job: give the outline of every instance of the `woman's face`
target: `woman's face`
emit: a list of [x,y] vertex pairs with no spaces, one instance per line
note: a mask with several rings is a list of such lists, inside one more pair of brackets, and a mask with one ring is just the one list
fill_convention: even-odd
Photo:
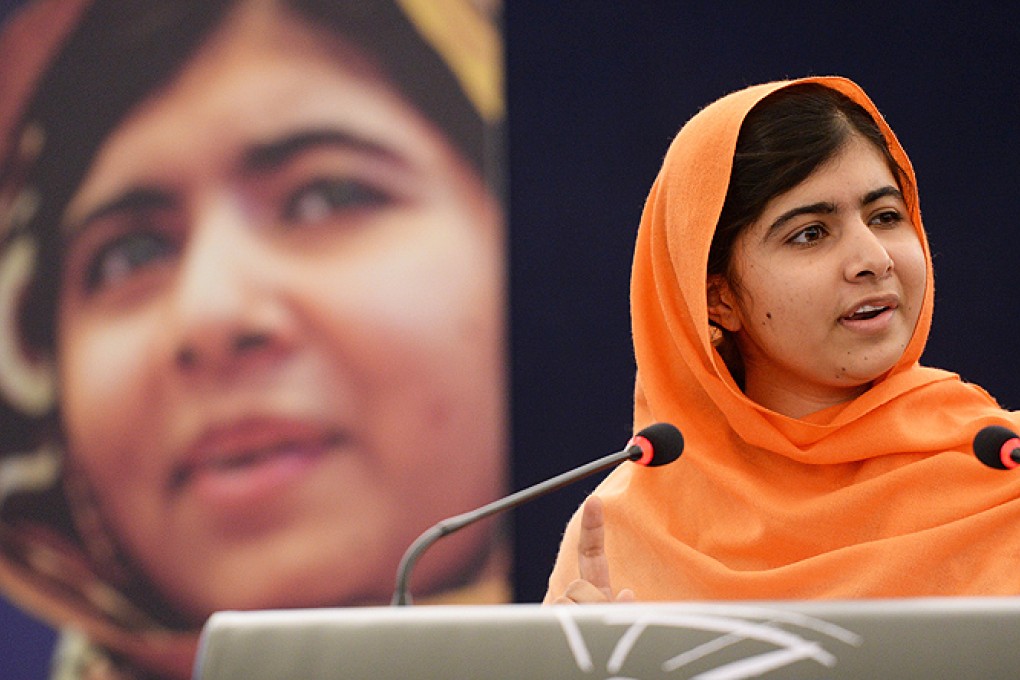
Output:
[[[141,105],[104,144],[66,213],[69,247],[60,295],[59,348],[63,422],[71,460],[94,488],[100,513],[122,546],[175,604],[197,619],[216,609],[386,602],[392,591],[398,559],[417,534],[436,521],[487,502],[500,493],[504,468],[503,241],[501,210],[481,182],[438,133],[361,59],[260,2],[234,13],[174,82]],[[487,544],[488,529],[455,536],[422,561],[415,587],[423,591],[464,575]]]
[[855,135],[847,145],[798,186],[770,200],[760,218],[736,240],[732,271],[736,286],[709,280],[710,316],[734,334],[745,366],[745,392],[753,401],[795,418],[856,397],[898,361],[911,337],[921,309],[926,273],[924,254],[896,180],[879,149]]

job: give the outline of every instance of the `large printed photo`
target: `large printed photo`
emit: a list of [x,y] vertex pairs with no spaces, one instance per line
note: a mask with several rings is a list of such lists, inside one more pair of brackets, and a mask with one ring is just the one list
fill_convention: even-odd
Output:
[[[502,496],[506,485],[505,236],[502,176],[502,51],[496,9],[465,1],[361,0],[41,0],[27,4],[6,23],[0,89],[0,418],[0,582],[8,599],[58,629],[65,629],[57,671],[65,677],[189,677],[198,629],[217,610],[385,604],[392,595],[398,560],[413,539],[431,524]],[[422,559],[410,587],[418,602],[508,602],[509,541],[497,523],[488,522],[451,536]]]

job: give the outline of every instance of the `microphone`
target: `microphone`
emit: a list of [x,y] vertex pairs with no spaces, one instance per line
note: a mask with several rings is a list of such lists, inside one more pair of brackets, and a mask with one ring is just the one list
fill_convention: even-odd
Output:
[[657,423],[645,428],[631,438],[623,450],[606,456],[512,494],[471,511],[442,520],[421,534],[406,551],[398,567],[396,585],[392,605],[411,605],[411,597],[408,586],[412,569],[419,557],[437,540],[491,515],[511,509],[591,475],[607,469],[627,460],[649,467],[657,467],[674,461],[681,455],[684,445],[683,436],[676,427],[668,423]]
[[973,447],[975,456],[988,467],[1003,470],[1008,470],[1020,466],[1020,436],[1011,430],[1001,425],[991,425],[983,428],[974,436]]

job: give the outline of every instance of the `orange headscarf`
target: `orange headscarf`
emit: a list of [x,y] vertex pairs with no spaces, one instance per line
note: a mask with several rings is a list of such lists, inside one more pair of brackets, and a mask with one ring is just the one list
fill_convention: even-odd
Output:
[[[635,430],[660,420],[675,423],[685,435],[686,448],[681,460],[663,468],[643,468],[625,462],[595,490],[605,506],[607,552],[613,589],[632,588],[641,600],[850,598],[970,594],[1020,594],[1020,475],[986,469],[971,453],[971,439],[982,426],[995,422],[1018,430],[1020,415],[1002,410],[982,388],[962,382],[955,374],[918,365],[932,319],[933,295],[931,257],[921,223],[915,177],[908,158],[873,103],[857,85],[843,78],[821,77],[755,86],[726,96],[692,117],[674,140],[648,198],[637,237],[631,292],[636,365]],[[816,82],[845,94],[872,114],[908,180],[903,190],[927,260],[927,280],[920,320],[900,361],[858,399],[799,420],[781,415],[751,401],[741,392],[712,343],[706,303],[706,279],[709,248],[724,201],[739,129],[748,112],[767,95],[795,83]],[[550,583],[550,595],[559,595],[577,575],[579,514],[570,521]]]

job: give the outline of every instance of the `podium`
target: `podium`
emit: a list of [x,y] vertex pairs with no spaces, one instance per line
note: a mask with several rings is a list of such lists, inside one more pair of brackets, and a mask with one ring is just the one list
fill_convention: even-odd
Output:
[[897,678],[1016,678],[1020,673],[1020,598],[928,598],[853,601],[662,603],[550,606],[519,604],[217,612],[204,627],[193,680],[325,680],[381,678],[521,680],[526,678],[647,680],[658,679],[740,680],[746,678]]

